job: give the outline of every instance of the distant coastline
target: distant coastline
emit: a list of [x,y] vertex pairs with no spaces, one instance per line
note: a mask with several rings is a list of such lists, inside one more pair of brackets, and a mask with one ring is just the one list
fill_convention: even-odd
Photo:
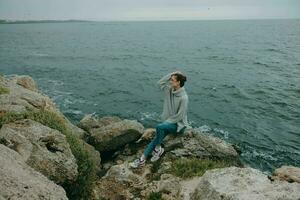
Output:
[[66,23],[73,22],[92,22],[89,20],[4,20],[0,19],[0,24],[19,24],[36,23],[64,23],[68,22]]
[[119,20],[115,19],[109,20],[81,20],[77,19],[61,20],[12,20],[8,20],[0,19],[0,24],[19,24],[38,23],[60,23],[79,22],[169,22],[188,21],[249,21],[268,20],[300,20],[300,18],[256,18],[250,19],[252,18],[246,19],[233,19],[230,18],[226,19],[151,19],[153,20],[145,19],[125,20]]

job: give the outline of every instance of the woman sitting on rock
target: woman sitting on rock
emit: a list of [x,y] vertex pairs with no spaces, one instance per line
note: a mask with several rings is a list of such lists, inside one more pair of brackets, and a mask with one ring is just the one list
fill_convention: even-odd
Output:
[[162,91],[164,92],[164,98],[163,113],[161,114],[161,118],[163,122],[158,124],[156,127],[156,132],[155,136],[145,149],[143,155],[139,158],[130,163],[130,167],[137,168],[144,165],[148,156],[152,153],[151,162],[155,162],[161,157],[164,152],[164,149],[161,144],[165,136],[170,133],[183,133],[185,128],[189,126],[187,119],[188,101],[188,96],[185,90],[184,85],[186,80],[186,76],[179,71],[175,71],[166,75],[160,79],[157,83]]

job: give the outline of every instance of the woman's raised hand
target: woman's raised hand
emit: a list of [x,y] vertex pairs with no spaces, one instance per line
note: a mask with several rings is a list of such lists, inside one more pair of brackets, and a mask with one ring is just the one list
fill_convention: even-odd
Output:
[[172,72],[172,74],[181,74],[183,73],[179,71],[176,71]]

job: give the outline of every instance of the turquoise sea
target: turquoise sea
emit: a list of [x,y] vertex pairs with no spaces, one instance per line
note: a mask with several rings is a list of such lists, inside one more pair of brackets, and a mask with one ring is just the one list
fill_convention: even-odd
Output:
[[179,70],[186,74],[187,80],[185,87],[190,99],[188,117],[192,126],[240,146],[243,163],[270,173],[274,168],[284,165],[300,166],[300,20],[245,20],[130,22],[83,22],[16,24],[0,24],[0,74],[26,74],[32,76],[37,82],[41,90],[52,98],[60,109],[76,124],[85,114],[92,113],[99,116],[114,115],[140,121],[146,127],[153,127],[160,122],[159,116],[162,111],[163,96],[155,83],[164,75],[172,71]]

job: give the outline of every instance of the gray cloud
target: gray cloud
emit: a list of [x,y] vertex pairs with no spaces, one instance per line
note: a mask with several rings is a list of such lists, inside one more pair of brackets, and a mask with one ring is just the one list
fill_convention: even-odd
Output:
[[25,20],[32,19],[78,19],[101,20],[144,20],[187,19],[236,19],[269,18],[300,18],[300,0],[0,0],[0,19],[21,19]]

